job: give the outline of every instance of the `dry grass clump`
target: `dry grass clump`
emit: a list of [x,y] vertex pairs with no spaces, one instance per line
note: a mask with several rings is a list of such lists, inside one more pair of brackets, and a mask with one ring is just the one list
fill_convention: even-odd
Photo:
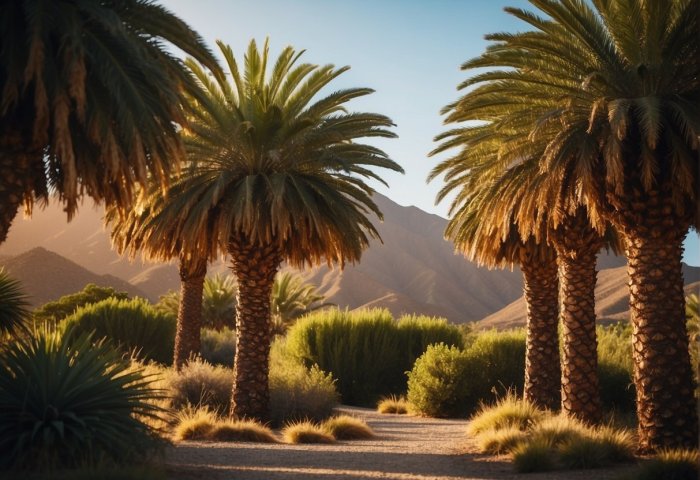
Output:
[[287,443],[298,444],[309,444],[313,443],[322,444],[329,444],[335,442],[335,438],[331,435],[323,428],[317,424],[310,421],[297,421],[286,425],[282,431],[282,436]]
[[207,440],[226,442],[246,442],[269,443],[277,443],[278,440],[270,429],[254,421],[238,420],[239,421],[231,420],[217,423],[206,435]]
[[514,393],[510,393],[491,406],[482,405],[477,413],[472,417],[467,429],[470,435],[475,436],[487,430],[496,430],[510,427],[514,427],[520,430],[525,430],[541,420],[546,416],[545,412],[539,409],[530,403],[517,397]]
[[218,419],[215,413],[207,408],[193,408],[189,407],[178,413],[176,424],[173,431],[173,437],[176,441],[191,440],[205,440],[207,436],[213,429],[217,423]]
[[377,409],[378,412],[384,414],[407,414],[409,410],[409,405],[404,396],[396,396],[392,395],[382,399],[378,402]]
[[358,418],[347,415],[340,415],[327,420],[321,425],[323,429],[338,440],[346,440],[367,439],[375,437],[374,431],[368,426],[366,422]]
[[497,430],[489,430],[483,431],[477,438],[477,442],[481,452],[491,454],[499,454],[510,453],[528,438],[527,434],[519,428],[511,425]]
[[609,427],[590,427],[575,419],[540,411],[524,402],[509,395],[492,407],[483,407],[473,419],[467,431],[474,435],[481,452],[492,454],[511,454],[516,470],[521,473],[552,470],[556,468],[569,469],[587,469],[603,467],[619,462],[631,461],[634,457],[634,443],[632,435],[628,430]]
[[647,462],[643,463],[635,473],[624,478],[627,480],[697,480],[700,476],[700,458],[698,450],[665,450],[658,452],[656,456]]

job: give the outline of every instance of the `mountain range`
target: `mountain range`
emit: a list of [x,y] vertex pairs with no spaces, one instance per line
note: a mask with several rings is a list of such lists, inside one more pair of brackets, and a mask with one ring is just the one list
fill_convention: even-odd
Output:
[[[352,309],[362,307],[386,307],[395,314],[416,313],[445,317],[457,323],[482,321],[478,324],[485,327],[499,327],[523,324],[525,316],[521,274],[518,270],[490,270],[479,267],[455,253],[452,245],[443,238],[446,219],[412,207],[400,206],[384,196],[375,195],[375,200],[384,215],[384,222],[376,224],[383,242],[373,241],[358,264],[346,266],[343,270],[325,265],[308,268],[300,272],[305,280],[316,285],[329,302]],[[35,213],[31,219],[16,219],[9,233],[8,239],[0,248],[0,264],[22,281],[35,306],[79,290],[87,283],[109,286],[156,301],[160,295],[179,288],[179,278],[176,265],[129,260],[112,251],[108,233],[102,226],[102,210],[84,205],[79,214],[69,224],[59,207],[51,206]],[[599,317],[609,320],[623,319],[628,315],[625,259],[602,253],[599,257],[599,280],[596,292]],[[700,290],[700,268],[683,266],[688,289]],[[225,258],[209,266],[210,274],[229,272]]]

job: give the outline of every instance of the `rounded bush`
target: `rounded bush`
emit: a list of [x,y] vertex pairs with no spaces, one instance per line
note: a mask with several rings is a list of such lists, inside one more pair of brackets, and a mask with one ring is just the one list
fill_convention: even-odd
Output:
[[421,414],[433,417],[458,417],[465,416],[472,411],[480,399],[479,395],[480,389],[472,387],[483,385],[485,381],[484,374],[486,363],[477,357],[471,357],[464,351],[456,347],[451,347],[443,344],[429,346],[424,354],[416,360],[414,367],[408,374],[408,391],[407,400],[415,411]]
[[288,353],[308,367],[318,365],[320,369],[333,375],[344,403],[353,405],[374,406],[379,398],[393,394],[400,395],[406,392],[406,372],[430,344],[442,342],[449,345],[462,346],[463,338],[458,328],[445,320],[427,317],[407,316],[395,321],[388,310],[376,309],[351,312],[334,309],[327,309],[310,315],[298,321],[288,332]]
[[108,460],[124,462],[143,456],[159,444],[152,428],[144,421],[157,418],[160,410],[153,403],[159,396],[140,370],[132,369],[129,362],[110,346],[102,341],[93,342],[89,334],[68,339],[56,331],[44,329],[6,346],[0,353],[0,468],[36,469],[52,469],[91,465]]
[[129,300],[110,298],[97,303],[86,305],[77,309],[74,313],[63,320],[60,324],[62,331],[70,335],[79,335],[95,331],[95,338],[106,338],[121,350],[130,353],[134,353],[140,358],[166,364],[172,364],[176,323],[176,319],[171,315],[157,310],[145,300],[138,298]]

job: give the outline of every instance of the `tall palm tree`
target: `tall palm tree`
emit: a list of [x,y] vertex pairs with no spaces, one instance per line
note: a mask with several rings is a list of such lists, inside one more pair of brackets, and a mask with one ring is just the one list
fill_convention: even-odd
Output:
[[[140,252],[147,260],[168,261],[177,258],[179,262],[179,273],[181,284],[177,314],[177,322],[173,361],[176,370],[180,370],[192,356],[199,354],[201,345],[202,308],[203,292],[208,261],[217,256],[219,249],[207,250],[209,243],[204,246],[188,242],[181,232],[181,223],[188,221],[185,215],[187,211],[176,212],[166,208],[171,202],[175,201],[178,191],[174,188],[164,193],[158,186],[152,186],[150,195],[142,196],[137,207],[127,212],[123,212],[115,207],[107,209],[104,222],[111,228],[111,237],[113,245],[120,254],[127,252],[133,257]],[[191,171],[191,166],[180,174],[189,175]]]
[[184,121],[181,97],[182,90],[193,85],[181,62],[165,48],[167,42],[196,57],[216,71],[216,61],[199,36],[184,22],[164,8],[148,0],[55,0],[51,1],[7,0],[0,3],[0,157],[0,244],[5,241],[10,226],[23,201],[28,212],[37,199],[45,203],[54,194],[63,203],[69,219],[75,214],[80,197],[87,195],[98,201],[124,206],[131,202],[134,184],[145,184],[149,172],[158,183],[166,182],[168,172],[182,155],[177,124]]
[[0,268],[0,336],[12,335],[26,328],[26,322],[30,315],[28,298],[24,293],[22,287],[18,281],[10,277],[5,270]]
[[[547,204],[533,205],[533,199],[541,190],[541,184],[548,181],[547,174],[540,172],[538,162],[544,153],[544,144],[528,141],[529,125],[525,120],[531,107],[523,103],[520,96],[504,96],[502,92],[504,82],[489,82],[489,77],[478,75],[463,83],[460,89],[479,82],[483,84],[444,109],[449,124],[478,120],[480,125],[469,125],[449,130],[436,138],[441,144],[432,154],[456,148],[459,152],[436,167],[431,178],[446,172],[446,184],[438,198],[443,198],[450,191],[461,189],[453,204],[471,204],[470,209],[481,208],[482,212],[469,220],[487,225],[476,231],[494,230],[496,237],[506,239],[514,227],[518,233],[513,236],[521,241],[552,244],[559,271],[559,313],[562,325],[563,353],[561,360],[561,408],[566,414],[594,424],[601,419],[602,409],[597,372],[597,343],[595,325],[595,308],[596,256],[602,245],[600,235],[587,221],[585,209],[580,204],[568,211],[559,224],[552,223]],[[542,322],[542,328],[528,334],[542,336],[546,327]],[[465,64],[464,68],[481,61],[480,57]],[[485,191],[479,202],[474,202],[480,191]],[[556,322],[550,335],[556,334]]]
[[635,0],[623,1],[593,0],[593,8],[587,2],[530,0],[547,18],[517,9],[507,10],[533,27],[533,31],[488,36],[494,42],[481,58],[468,66],[491,68],[477,79],[499,85],[501,97],[510,96],[509,102],[520,102],[520,120],[530,126],[529,143],[545,147],[539,165],[549,181],[543,183],[540,194],[533,196],[532,207],[549,207],[555,225],[571,212],[571,205],[586,204],[590,222],[599,229],[606,222],[612,223],[625,243],[630,286],[640,450],[651,451],[658,448],[697,446],[698,424],[683,308],[682,243],[690,226],[700,224],[697,193],[700,120],[699,0]]
[[[269,70],[268,43],[260,50],[252,40],[246,53],[242,72],[229,46],[218,43],[230,71],[230,79],[209,76],[201,65],[193,61],[187,63],[206,92],[207,100],[194,103],[196,110],[185,133],[188,158],[199,165],[198,170],[173,186],[188,192],[168,208],[192,212],[184,230],[191,238],[226,246],[239,287],[237,311],[237,341],[231,414],[238,417],[267,418],[269,401],[268,366],[270,342],[270,297],[275,275],[282,261],[297,267],[322,261],[341,264],[358,261],[370,238],[379,236],[369,217],[372,213],[381,219],[381,213],[371,198],[373,189],[365,183],[365,178],[383,182],[374,169],[383,168],[401,172],[401,168],[380,149],[357,141],[365,137],[393,137],[390,118],[372,113],[349,113],[344,106],[348,101],[372,93],[371,89],[355,88],[336,91],[316,100],[319,91],[348,69],[297,62],[303,53],[286,47]],[[206,236],[207,221],[212,228],[213,236]]]

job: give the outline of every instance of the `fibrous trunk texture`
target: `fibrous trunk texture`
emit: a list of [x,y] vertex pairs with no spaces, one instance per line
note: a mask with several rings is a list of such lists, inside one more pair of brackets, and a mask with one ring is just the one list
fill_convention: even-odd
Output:
[[207,259],[199,260],[181,259],[179,272],[181,281],[180,300],[178,312],[174,354],[174,367],[179,371],[193,355],[199,354],[201,345],[200,340],[202,320],[202,296],[207,266]]
[[602,414],[598,375],[595,302],[596,266],[596,256],[603,244],[597,232],[591,227],[585,210],[580,208],[576,214],[566,219],[552,236],[557,253],[559,265],[560,299],[560,316],[562,328],[561,393],[561,410],[567,415],[592,424],[599,422]]
[[243,238],[237,237],[230,240],[229,249],[233,264],[233,271],[237,278],[239,287],[236,319],[237,337],[234,367],[234,378],[230,413],[232,417],[254,419],[266,422],[269,418],[269,355],[271,339],[270,311],[271,293],[275,275],[282,261],[282,257],[277,246],[252,244]]
[[635,367],[634,378],[637,394],[637,407],[639,431],[639,446],[641,451],[649,452],[662,448],[698,447],[698,431],[697,404],[693,394],[694,384],[689,355],[688,336],[684,311],[684,285],[681,264],[683,234],[671,239],[668,234],[658,239],[631,235],[626,238],[626,246],[630,284],[630,303],[633,326],[633,354]]
[[531,258],[521,261],[521,267],[524,277],[524,293],[527,304],[527,332],[524,397],[528,401],[540,407],[552,410],[558,409],[560,402],[561,378],[558,332],[558,277],[556,257],[553,253],[548,259]]
[[689,353],[689,340],[685,316],[682,265],[683,243],[697,205],[681,212],[674,204],[671,185],[662,183],[657,190],[627,189],[624,195],[607,194],[615,210],[611,218],[624,239],[628,265],[631,317],[633,329],[634,382],[636,386],[639,447],[640,453],[648,453],[665,448],[698,448],[698,422],[697,401],[694,397],[694,382]]
[[21,205],[28,180],[29,174],[28,168],[29,158],[5,142],[0,142],[0,245],[5,242],[11,225],[18,212]]

